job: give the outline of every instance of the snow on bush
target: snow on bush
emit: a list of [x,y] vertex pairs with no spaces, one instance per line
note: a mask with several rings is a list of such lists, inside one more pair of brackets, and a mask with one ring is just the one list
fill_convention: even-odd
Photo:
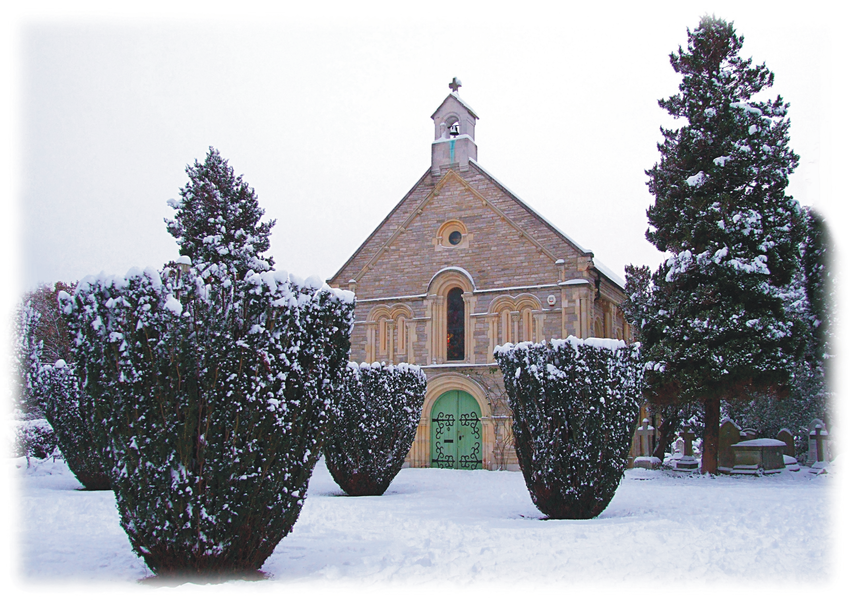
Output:
[[29,378],[30,393],[42,408],[56,436],[56,442],[70,469],[85,488],[89,490],[110,490],[109,476],[91,435],[89,422],[83,417],[81,397],[84,393],[79,380],[72,367],[63,360],[59,360],[53,365],[41,365],[39,361],[34,362]]
[[46,419],[32,419],[15,422],[15,438],[14,453],[16,457],[27,456],[27,460],[32,457],[43,459],[53,454],[57,446],[55,433]]
[[310,279],[306,284],[282,272],[248,270],[244,275],[225,263],[203,263],[195,269],[183,264],[162,270],[132,270],[125,278],[105,276],[83,279],[73,296],[63,293],[59,299],[75,340],[79,374],[86,386],[80,400],[91,419],[95,440],[109,468],[121,521],[133,548],[155,573],[233,573],[257,570],[294,525],[304,500],[308,481],[322,448],[331,387],[343,368],[353,311],[353,293],[333,290]]
[[539,510],[552,518],[583,519],[595,517],[606,508],[622,479],[637,418],[641,394],[642,376],[638,344],[627,346],[623,341],[593,338],[582,340],[571,336],[567,339],[537,344],[526,342],[501,346],[495,348],[495,357],[502,372],[513,416],[513,430],[517,458],[532,499]]
[[330,430],[324,448],[326,463],[333,478],[347,494],[354,496],[383,494],[400,470],[413,442],[421,414],[426,388],[426,377],[419,367],[404,363],[394,366],[390,365],[349,362],[337,391],[332,410]]

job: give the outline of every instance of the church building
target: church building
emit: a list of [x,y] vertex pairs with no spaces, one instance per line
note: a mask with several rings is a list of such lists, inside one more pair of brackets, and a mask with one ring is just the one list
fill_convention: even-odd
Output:
[[459,95],[460,81],[453,79],[450,92],[433,114],[434,138],[431,144],[432,163],[409,191],[330,280],[331,286],[354,291],[357,300],[349,359],[358,362],[412,363],[421,366],[428,378],[427,394],[416,436],[406,464],[412,467],[518,469],[511,437],[511,417],[493,350],[500,343],[528,341],[535,342],[570,336],[632,339],[620,306],[624,300],[624,281],[594,261],[594,255],[526,204],[479,164],[475,132],[478,115]]

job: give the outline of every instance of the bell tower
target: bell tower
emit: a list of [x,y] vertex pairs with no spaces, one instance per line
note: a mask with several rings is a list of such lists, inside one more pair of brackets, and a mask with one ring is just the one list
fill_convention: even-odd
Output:
[[432,164],[431,171],[434,176],[438,176],[444,169],[453,168],[463,172],[469,169],[469,159],[477,161],[477,147],[474,139],[475,125],[478,118],[473,109],[460,98],[459,93],[461,82],[455,77],[449,85],[451,92],[445,99],[431,117],[435,126],[435,138],[432,144]]

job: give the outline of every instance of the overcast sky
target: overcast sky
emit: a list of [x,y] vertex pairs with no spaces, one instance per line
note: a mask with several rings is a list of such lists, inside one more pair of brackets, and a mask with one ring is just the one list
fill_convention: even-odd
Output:
[[743,55],[765,63],[776,75],[773,91],[791,102],[791,145],[802,158],[789,190],[801,203],[816,206],[832,218],[839,199],[825,192],[842,176],[843,164],[829,150],[844,110],[837,86],[847,74],[840,15],[803,3],[749,2],[650,2],[577,9],[530,3],[510,12],[497,3],[432,2],[399,11],[391,5],[362,2],[271,13],[241,2],[238,14],[177,3],[168,12],[156,2],[142,13],[110,13],[97,2],[87,12],[53,8],[18,15],[12,34],[13,127],[12,201],[16,210],[17,285],[24,290],[42,282],[71,281],[102,271],[123,274],[132,266],[160,266],[179,253],[162,220],[174,213],[166,204],[188,180],[184,168],[214,145],[255,190],[268,218],[276,218],[271,251],[278,267],[305,276],[331,277],[429,167],[433,126],[429,117],[449,91],[447,85],[454,75],[462,80],[461,96],[480,116],[476,131],[480,165],[621,276],[627,263],[657,265],[662,257],[644,238],[649,196],[644,172],[658,160],[659,126],[674,124],[657,105],[657,99],[675,93],[679,81],[667,59],[706,12],[733,21],[745,40]]
[[[277,219],[270,250],[279,267],[304,276],[331,277],[429,167],[433,127],[429,117],[447,94],[452,76],[462,79],[461,95],[480,115],[476,131],[480,165],[621,276],[627,263],[657,265],[662,256],[645,241],[646,209],[651,203],[644,172],[658,160],[659,125],[672,125],[656,101],[677,92],[678,80],[667,59],[706,12],[733,21],[745,40],[743,53],[775,71],[774,90],[791,103],[791,142],[802,161],[789,190],[803,204],[816,206],[830,219],[839,245],[847,224],[841,209],[846,201],[846,8],[839,2],[734,1],[610,2],[587,3],[485,2],[301,2],[269,12],[268,2],[189,2],[149,0],[128,11],[118,2],[8,2],[0,22],[3,116],[0,169],[3,208],[0,231],[3,247],[0,304],[6,317],[22,291],[41,282],[71,281],[104,271],[123,275],[131,266],[160,266],[179,253],[162,220],[174,213],[166,204],[187,181],[185,167],[214,146],[255,189],[268,218]],[[835,511],[836,523],[845,530],[844,511]],[[8,318],[0,326],[8,334]]]

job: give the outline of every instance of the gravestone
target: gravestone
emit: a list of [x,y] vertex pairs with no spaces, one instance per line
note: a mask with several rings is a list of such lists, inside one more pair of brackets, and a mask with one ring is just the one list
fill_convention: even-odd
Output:
[[785,468],[789,471],[795,472],[800,471],[800,467],[796,458],[792,456],[784,455],[783,458]]
[[787,429],[783,427],[778,433],[775,438],[785,443],[786,447],[783,453],[788,456],[795,457],[795,442],[793,434]]
[[829,434],[825,426],[824,422],[819,419],[814,419],[809,427],[808,440],[808,455],[806,465],[810,467],[815,467],[819,462],[824,467],[829,460],[829,450],[828,446],[829,440]]
[[733,474],[768,474],[780,472],[785,466],[783,456],[784,442],[769,438],[758,438],[742,441],[731,446],[734,456],[735,465],[731,472]]
[[642,422],[642,426],[637,429],[637,435],[639,442],[639,456],[634,459],[634,468],[640,468],[655,469],[661,467],[661,460],[651,455],[655,431],[654,427],[650,426],[648,418],[644,418]]
[[684,442],[683,456],[680,459],[676,460],[674,470],[685,471],[691,471],[697,469],[699,465],[698,461],[695,459],[693,451],[693,442],[695,435],[691,427],[687,426],[679,434]]
[[740,441],[746,441],[756,439],[757,435],[754,429],[749,428],[745,428],[740,431]]
[[717,456],[718,466],[719,471],[725,473],[730,473],[735,464],[735,460],[734,453],[730,446],[741,441],[740,428],[732,420],[725,418],[720,425]]

